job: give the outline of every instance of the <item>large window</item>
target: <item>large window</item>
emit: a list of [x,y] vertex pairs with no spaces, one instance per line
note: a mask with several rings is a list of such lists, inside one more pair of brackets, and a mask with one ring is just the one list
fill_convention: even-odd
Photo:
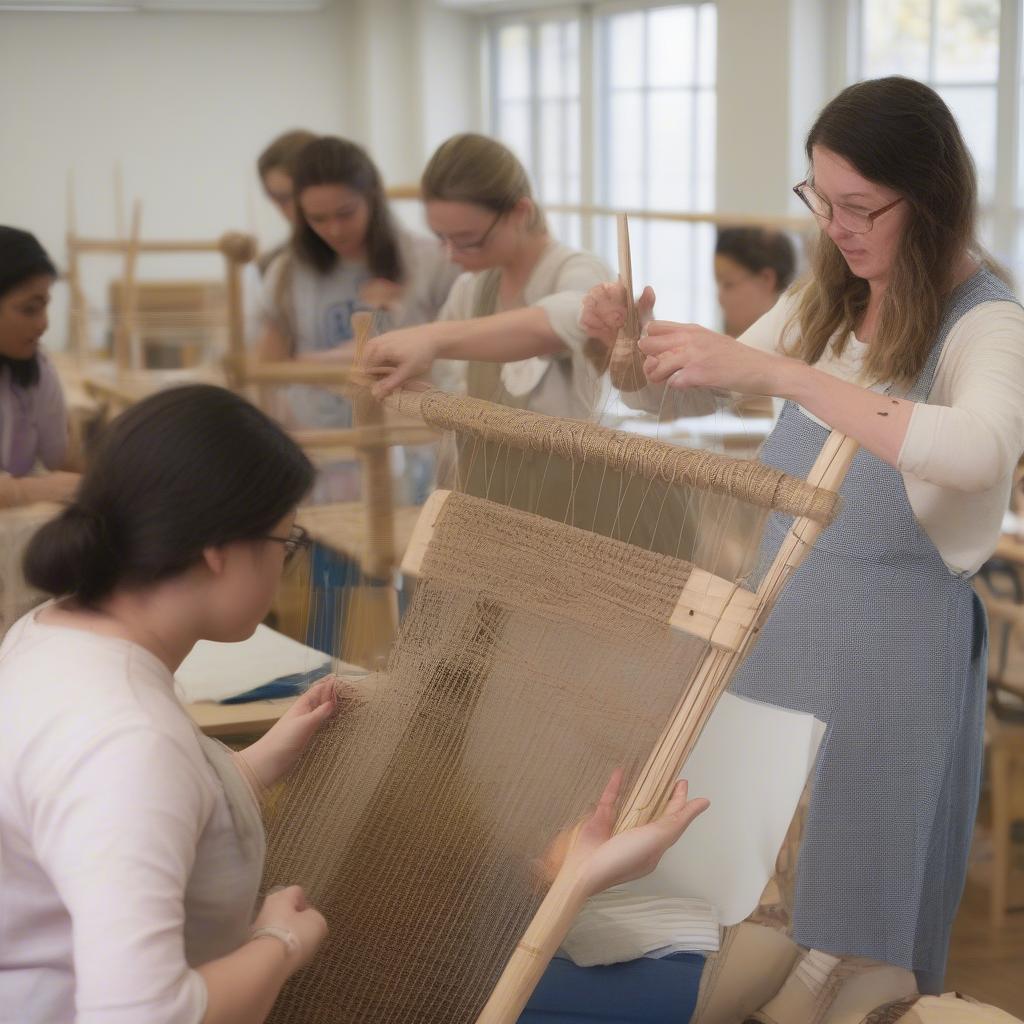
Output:
[[[515,150],[529,170],[542,203],[664,211],[708,211],[714,206],[716,12],[713,2],[593,5],[491,22],[489,38],[492,131]],[[718,316],[712,272],[714,229],[675,222],[636,219],[630,224],[636,285],[651,283],[659,293],[659,315],[714,324]],[[614,267],[617,261],[614,222],[610,216],[580,216],[555,211],[549,215],[553,230],[563,241],[595,249]]]
[[977,166],[983,241],[1020,276],[1024,268],[1024,189],[1017,149],[1020,132],[1020,0],[883,0],[861,0],[854,12],[859,21],[859,56],[854,78],[868,78],[897,73],[928,83],[940,93],[956,117]]
[[[576,15],[567,15],[497,25],[492,32],[492,130],[515,151],[529,170],[540,199],[547,204],[578,204],[581,200],[581,121],[580,22]],[[569,244],[579,244],[579,220],[575,217],[552,215],[552,228]]]

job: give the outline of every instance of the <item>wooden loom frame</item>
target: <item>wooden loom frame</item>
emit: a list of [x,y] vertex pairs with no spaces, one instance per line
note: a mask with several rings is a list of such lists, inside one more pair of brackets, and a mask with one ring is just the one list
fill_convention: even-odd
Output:
[[[706,641],[708,646],[686,692],[680,699],[619,812],[615,832],[650,822],[663,811],[679,773],[727,684],[756,639],[779,594],[827,526],[821,519],[805,515],[796,517],[756,592],[748,591],[735,582],[694,567],[668,623],[674,629]],[[540,978],[588,896],[571,869],[562,868],[511,957],[478,1020],[478,1024],[515,1024]],[[465,405],[465,431],[515,448],[555,452],[540,433],[527,438],[522,432],[481,424],[479,414],[482,403],[449,397],[445,419],[434,419],[427,400],[432,390],[399,390],[386,398],[383,405],[420,416],[440,429],[450,428],[461,404]],[[807,486],[837,493],[859,448],[857,441],[832,431],[806,479]],[[403,572],[418,575],[439,514],[451,492],[437,491],[428,499],[402,564]],[[658,470],[636,475],[654,478]]]
[[[726,686],[755,641],[782,590],[827,526],[821,518],[797,515],[756,592],[747,591],[737,583],[693,567],[667,625],[707,642],[707,650],[619,811],[616,833],[651,821],[663,811],[682,768]],[[574,870],[563,866],[515,949],[479,1017],[477,1024],[514,1024],[588,896]],[[456,417],[465,432],[517,448],[555,452],[555,448],[541,431],[527,439],[522,432],[482,422],[482,403],[449,398],[446,417],[434,419],[426,399],[431,389],[401,389],[384,399],[383,406],[416,416],[440,429],[451,428]],[[612,351],[608,366],[613,379],[639,386],[636,374],[642,375],[642,357],[636,345],[641,331],[634,307],[627,218],[618,217],[620,278],[626,290],[627,318]],[[805,480],[808,487],[838,492],[860,445],[852,439],[833,430]],[[417,577],[437,519],[451,492],[441,490],[429,497],[401,565],[404,572]],[[366,386],[370,381],[354,375],[352,382]],[[657,471],[636,474],[654,479]]]

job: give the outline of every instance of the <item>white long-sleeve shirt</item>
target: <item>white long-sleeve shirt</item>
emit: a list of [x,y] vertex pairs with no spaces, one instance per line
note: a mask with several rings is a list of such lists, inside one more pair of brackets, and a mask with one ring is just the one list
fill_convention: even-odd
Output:
[[0,1023],[16,1024],[198,1024],[206,1013],[206,988],[195,967],[237,949],[248,937],[259,871],[244,850],[221,783],[203,753],[194,726],[174,696],[172,675],[154,655],[131,642],[37,622],[38,609],[15,623],[0,649]]
[[[997,542],[1012,483],[1014,468],[1024,448],[1024,311],[1013,302],[995,301],[977,305],[954,324],[941,354],[929,396],[915,406],[897,461],[914,514],[952,572],[973,574],[991,554]],[[705,414],[715,407],[715,395],[698,389],[683,390],[652,388],[622,397],[630,406],[649,409],[669,418]],[[781,352],[787,340],[786,329],[798,300],[788,294],[741,336],[739,341],[764,351]],[[816,365],[818,369],[855,384],[867,386],[862,373],[867,346],[852,336],[838,358],[831,346]]]

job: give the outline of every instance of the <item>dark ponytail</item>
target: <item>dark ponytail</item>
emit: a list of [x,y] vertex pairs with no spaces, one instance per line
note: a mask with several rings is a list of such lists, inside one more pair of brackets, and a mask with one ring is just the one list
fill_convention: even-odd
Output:
[[101,438],[73,503],[35,534],[24,556],[25,579],[39,590],[58,596],[71,595],[86,605],[105,598],[119,585],[149,585],[174,576],[198,562],[204,548],[264,536],[295,507],[312,485],[315,470],[300,448],[268,417],[241,398],[224,389],[202,384],[166,390],[137,404],[116,419]]

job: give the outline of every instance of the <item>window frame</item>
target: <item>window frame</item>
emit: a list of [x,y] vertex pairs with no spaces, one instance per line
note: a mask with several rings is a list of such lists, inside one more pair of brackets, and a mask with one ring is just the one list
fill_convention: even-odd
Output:
[[[604,68],[595,58],[599,32],[599,19],[611,15],[679,6],[699,7],[714,0],[601,0],[591,2],[499,12],[486,16],[482,28],[482,48],[486,93],[484,105],[486,130],[496,134],[500,119],[499,67],[495,57],[499,32],[510,25],[524,25],[530,28],[531,77],[531,162],[536,168],[541,158],[538,75],[536,49],[540,24],[574,19],[579,25],[579,100],[580,176],[579,205],[601,206],[606,185],[598,179],[598,167],[607,167],[608,112],[602,109]],[[583,249],[592,250],[595,242],[593,218],[582,217],[580,227],[580,243]],[[699,128],[698,117],[694,116],[692,132],[695,138]],[[691,162],[698,159],[696,146],[691,146]],[[717,77],[710,90],[717,97]],[[683,204],[679,209],[694,210],[691,204]],[[694,88],[695,97],[702,90],[699,85]],[[694,45],[699,47],[699,37],[695,36]],[[644,86],[645,97],[650,90]]]
[[[1024,184],[1021,180],[1022,91],[1024,87],[1022,72],[1022,33],[1024,18],[1019,0],[1001,0],[998,32],[999,56],[993,84],[945,82],[935,78],[936,30],[939,0],[929,0],[928,77],[922,80],[934,88],[994,88],[996,100],[993,199],[979,203],[980,218],[989,224],[993,249],[1000,260],[1010,263],[1024,274]],[[843,55],[846,85],[863,79],[863,57],[864,53],[863,16],[864,0],[842,0],[846,8],[847,44]]]

